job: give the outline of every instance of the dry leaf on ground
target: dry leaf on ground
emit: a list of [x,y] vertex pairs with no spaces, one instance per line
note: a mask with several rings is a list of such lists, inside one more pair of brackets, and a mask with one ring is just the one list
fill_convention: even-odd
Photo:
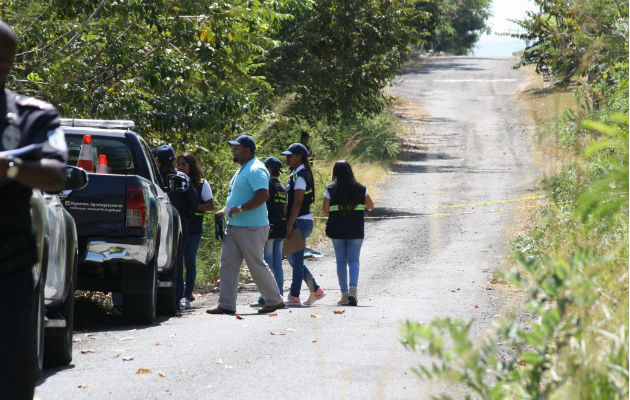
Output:
[[277,313],[271,313],[270,312],[269,317],[276,317],[277,315]]
[[280,335],[282,336],[287,334],[283,332],[276,332],[270,331],[270,334],[273,335]]
[[317,314],[311,314],[311,318],[313,318],[317,319],[322,318],[322,316]]
[[125,356],[127,357],[123,357],[122,360],[125,361],[129,361],[134,360],[134,357],[132,356]]
[[81,354],[86,354],[93,353],[96,351],[92,349],[84,349],[86,350],[81,350]]
[[236,318],[237,320],[241,320],[245,319],[245,318],[238,314],[236,314]]
[[345,310],[333,310],[333,313],[336,314],[344,314],[345,312]]
[[139,368],[136,373],[137,374],[147,374],[151,373],[151,370],[150,370],[146,368]]

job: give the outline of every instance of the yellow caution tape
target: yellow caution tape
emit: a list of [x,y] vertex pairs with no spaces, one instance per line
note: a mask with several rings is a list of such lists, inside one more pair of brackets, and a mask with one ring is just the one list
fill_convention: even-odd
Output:
[[533,196],[514,199],[483,202],[464,204],[449,205],[437,206],[419,206],[403,207],[405,206],[397,207],[387,207],[393,209],[432,209],[447,208],[470,207],[497,204],[501,204],[515,202],[528,201],[540,199],[544,198],[545,196],[542,195],[538,196]]
[[[539,196],[532,196],[515,199],[491,201],[465,204],[450,205],[429,207],[387,207],[390,209],[434,209],[438,211],[434,214],[405,215],[391,216],[365,216],[364,219],[399,219],[412,218],[435,217],[443,217],[459,215],[465,215],[512,211],[516,210],[541,207],[546,205],[546,203],[532,205],[522,206],[514,208],[491,209],[472,211],[465,211],[450,213],[441,213],[440,208],[454,208],[471,207],[518,202],[544,199],[546,197],[541,195]],[[314,216],[315,219],[326,219],[329,217],[322,217]]]

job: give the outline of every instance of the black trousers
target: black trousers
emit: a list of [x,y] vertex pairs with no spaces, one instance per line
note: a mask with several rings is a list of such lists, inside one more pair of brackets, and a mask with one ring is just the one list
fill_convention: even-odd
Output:
[[33,399],[36,376],[36,354],[35,345],[36,307],[38,298],[35,292],[32,269],[33,262],[27,257],[21,267],[11,273],[0,276],[0,398],[10,400]]

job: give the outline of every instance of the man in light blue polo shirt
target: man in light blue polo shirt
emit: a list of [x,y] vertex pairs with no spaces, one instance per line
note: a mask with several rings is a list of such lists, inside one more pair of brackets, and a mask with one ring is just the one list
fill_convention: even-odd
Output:
[[227,214],[227,229],[222,240],[222,248],[220,270],[220,290],[219,303],[217,307],[206,311],[210,314],[234,314],[236,310],[236,301],[240,268],[244,259],[265,301],[265,306],[259,309],[258,313],[269,313],[285,306],[272,273],[263,257],[264,246],[268,236],[269,228],[266,204],[268,197],[269,173],[264,164],[255,158],[255,142],[249,135],[242,135],[237,140],[227,142],[232,146],[233,160],[241,165],[230,181],[228,196],[225,207],[216,214],[223,218]]

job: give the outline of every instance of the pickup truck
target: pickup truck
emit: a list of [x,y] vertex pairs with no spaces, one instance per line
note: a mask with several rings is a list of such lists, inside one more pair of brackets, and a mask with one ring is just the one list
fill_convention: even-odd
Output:
[[143,138],[131,130],[134,125],[131,121],[62,119],[61,123],[69,150],[68,165],[77,165],[85,135],[91,138],[90,153],[95,166],[98,161],[107,164],[99,167],[99,174],[89,170],[89,183],[84,189],[72,191],[62,202],[74,219],[78,232],[79,250],[77,289],[124,293],[124,316],[132,323],[150,324],[156,319],[156,312],[173,316],[176,310],[177,253],[181,251],[182,241],[180,218],[166,191],[168,183],[162,180],[150,148]]

